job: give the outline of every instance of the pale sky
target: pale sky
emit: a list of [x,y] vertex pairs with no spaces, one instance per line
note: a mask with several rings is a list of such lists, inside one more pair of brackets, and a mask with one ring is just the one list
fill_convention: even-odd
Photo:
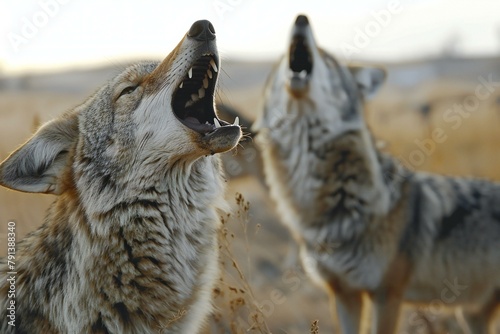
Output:
[[318,43],[341,58],[354,58],[395,61],[413,59],[441,54],[446,45],[454,45],[453,50],[462,55],[500,55],[500,0],[494,0],[329,0],[297,0],[283,1],[249,0],[145,0],[141,1],[53,0],[0,0],[0,70],[8,73],[49,70],[94,64],[115,65],[127,59],[146,58],[163,58],[175,46],[194,21],[208,18],[216,28],[219,49],[223,58],[237,58],[245,60],[265,60],[274,59],[284,52],[291,27],[297,14],[302,13],[308,15]]

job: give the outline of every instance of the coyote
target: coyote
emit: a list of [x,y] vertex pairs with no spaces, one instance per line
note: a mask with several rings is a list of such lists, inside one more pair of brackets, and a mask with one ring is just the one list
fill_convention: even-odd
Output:
[[334,299],[342,333],[358,333],[361,329],[361,312],[363,300],[371,300],[373,308],[371,333],[385,334],[396,333],[401,302],[424,304],[438,301],[441,305],[462,306],[473,334],[487,333],[493,321],[495,309],[500,303],[500,185],[478,180],[468,180],[410,171],[389,156],[378,151],[363,117],[363,101],[373,95],[386,78],[384,70],[374,67],[345,67],[316,45],[307,17],[299,15],[292,30],[289,52],[281,59],[268,80],[265,96],[265,105],[253,128],[258,131],[257,142],[261,149],[266,177],[272,196],[283,219],[299,242],[303,266],[312,278],[334,293]]
[[[0,184],[13,190],[57,194],[57,198],[49,210],[44,225],[17,244],[15,270],[8,269],[4,258],[1,263],[0,304],[2,308],[0,333],[197,333],[211,309],[212,288],[218,276],[218,256],[217,233],[219,225],[219,210],[224,210],[226,205],[223,198],[223,178],[218,156],[212,155],[230,150],[236,146],[242,135],[237,120],[231,124],[218,119],[214,109],[214,93],[220,68],[214,29],[210,21],[202,20],[194,23],[175,49],[161,62],[146,62],[130,66],[81,105],[43,126],[23,145],[8,157],[0,166]],[[6,272],[15,271],[15,299],[7,298]],[[11,300],[15,301],[15,323],[11,323],[5,312]]]

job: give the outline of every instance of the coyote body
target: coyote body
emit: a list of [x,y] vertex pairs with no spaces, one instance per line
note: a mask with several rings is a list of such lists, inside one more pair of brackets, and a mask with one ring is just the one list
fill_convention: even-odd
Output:
[[306,16],[299,16],[293,28],[289,54],[278,64],[268,81],[263,112],[254,126],[259,132],[257,141],[261,149],[267,181],[278,210],[300,244],[303,266],[313,279],[333,291],[342,334],[352,334],[361,331],[362,294],[368,294],[373,305],[372,333],[385,334],[396,333],[399,310],[402,302],[429,304],[437,301],[441,305],[464,307],[472,333],[487,333],[488,323],[492,322],[495,309],[500,302],[500,185],[478,180],[459,179],[424,173],[416,173],[404,168],[389,156],[378,151],[363,118],[363,99],[372,95],[383,81],[385,74],[380,68],[343,67],[332,57],[316,46]]
[[15,327],[11,326],[5,312],[12,298],[7,298],[8,285],[5,279],[7,268],[5,258],[1,263],[0,305],[2,309],[0,333],[196,333],[211,310],[212,288],[218,276],[218,256],[217,233],[219,222],[219,210],[225,210],[223,178],[218,156],[212,155],[233,148],[241,138],[241,128],[216,119],[213,98],[219,65],[214,30],[209,21],[196,21],[178,45],[163,62],[142,63],[129,67],[80,106],[43,126],[30,140],[7,158],[0,166],[0,184],[21,191],[51,193],[59,195],[49,210],[44,225],[17,244],[16,261]]

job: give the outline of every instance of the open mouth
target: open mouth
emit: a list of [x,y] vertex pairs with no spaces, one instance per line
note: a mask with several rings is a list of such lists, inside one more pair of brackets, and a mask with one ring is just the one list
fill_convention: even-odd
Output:
[[312,60],[312,56],[310,51],[306,43],[305,36],[297,35],[292,38],[292,42],[290,46],[289,61],[289,67],[293,78],[305,79],[309,75],[311,74],[313,65]]
[[182,81],[174,92],[172,102],[172,107],[175,115],[185,126],[203,135],[207,135],[217,130],[218,128],[230,125],[239,125],[239,120],[237,116],[233,124],[218,119],[214,109],[214,94],[219,70],[217,66],[218,62],[215,54],[204,54],[194,62]]

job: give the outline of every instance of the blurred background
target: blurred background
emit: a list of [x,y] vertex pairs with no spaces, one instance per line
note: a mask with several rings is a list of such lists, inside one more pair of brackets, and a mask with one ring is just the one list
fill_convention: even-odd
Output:
[[[462,176],[500,180],[500,37],[500,4],[497,0],[459,1],[450,0],[276,1],[252,0],[142,1],[48,0],[28,1],[0,0],[0,161],[22,143],[44,122],[75,106],[129,64],[141,59],[162,59],[173,49],[196,19],[209,19],[215,27],[222,60],[222,71],[217,98],[224,118],[239,113],[248,127],[261,107],[264,82],[273,64],[286,50],[291,27],[297,14],[302,13],[309,17],[318,44],[347,64],[367,63],[385,66],[388,72],[387,82],[378,95],[367,104],[365,116],[381,149],[388,151],[409,168]],[[327,295],[305,277],[296,256],[296,249],[286,229],[281,226],[262,177],[258,152],[249,139],[237,153],[224,154],[225,167],[230,180],[227,197],[236,209],[225,225],[228,231],[223,260],[226,269],[220,290],[216,292],[219,311],[212,320],[208,332],[219,333],[267,332],[282,333],[308,333],[313,320],[319,320],[319,333],[331,333],[336,327],[330,316]],[[6,225],[9,220],[16,220],[18,240],[41,224],[46,209],[53,200],[52,196],[12,192],[2,188],[0,194],[0,241],[5,246]],[[460,333],[453,318],[447,314],[443,308],[430,310],[423,308],[406,310],[417,314],[423,321],[405,324],[406,333]],[[0,255],[7,253],[3,246]]]

